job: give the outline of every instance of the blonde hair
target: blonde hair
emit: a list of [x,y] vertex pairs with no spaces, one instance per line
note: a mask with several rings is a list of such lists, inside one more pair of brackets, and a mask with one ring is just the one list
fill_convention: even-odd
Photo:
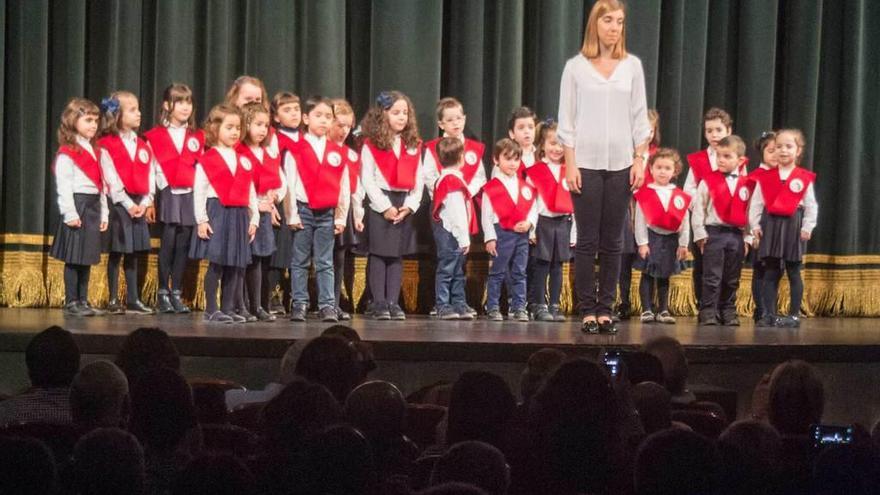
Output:
[[[196,126],[195,109],[192,90],[188,85],[181,83],[173,83],[165,88],[160,106],[158,125],[166,126],[170,123],[171,115],[177,102],[189,102],[193,104],[193,110],[187,122],[187,128],[191,131],[196,131]],[[165,107],[166,103],[168,108]]]
[[102,136],[109,135],[119,135],[122,131],[121,126],[123,111],[119,98],[132,98],[137,102],[137,98],[133,93],[123,90],[112,92],[108,99],[117,101],[117,107],[115,111],[107,111],[102,113],[101,118],[99,134]]
[[463,104],[457,99],[453,97],[444,97],[438,101],[435,109],[437,121],[442,121],[444,111],[448,109],[461,108],[463,113],[464,111]]
[[206,146],[216,146],[219,141],[219,128],[225,118],[230,115],[238,116],[241,124],[241,111],[235,105],[227,103],[223,103],[214,106],[210,111],[203,127],[205,135],[205,140]]
[[660,148],[650,157],[648,164],[648,169],[650,170],[655,162],[660,159],[668,159],[673,162],[674,168],[673,177],[677,177],[681,173],[683,166],[680,155],[677,150],[670,148]]
[[[84,98],[74,97],[69,100],[65,106],[60,118],[60,124],[57,131],[57,137],[59,146],[69,146],[78,151],[77,135],[76,124],[79,119],[87,115],[92,115],[96,117],[100,117],[99,107],[89,100]],[[94,136],[91,141],[94,142]]]
[[352,115],[354,122],[354,112],[353,108],[348,101],[342,98],[336,98],[331,100],[331,106],[334,114],[334,118],[339,115]]
[[236,100],[237,100],[242,87],[246,84],[250,84],[259,88],[261,92],[261,104],[268,112],[269,108],[269,104],[267,92],[264,83],[258,78],[247,75],[241,75],[233,81],[225,96],[225,102],[234,106],[236,106]]
[[243,106],[240,110],[242,117],[241,125],[242,129],[241,136],[242,136],[241,141],[250,144],[256,144],[262,147],[269,145],[269,139],[265,139],[260,143],[255,143],[251,142],[249,132],[249,127],[257,115],[264,114],[269,118],[270,112],[263,105],[257,102],[252,102]]
[[[600,55],[598,31],[598,23],[601,18],[608,13],[620,10],[626,15],[625,4],[619,0],[598,0],[592,7],[587,23],[583,42],[581,52],[586,58],[591,59],[596,58]],[[625,58],[627,54],[625,41],[626,37],[626,24],[624,23],[620,38],[612,50],[612,58],[617,59],[621,59]]]
[[657,109],[649,109],[647,113],[648,120],[652,127],[654,132],[653,137],[649,145],[660,146],[661,142],[659,114]]
[[783,128],[775,132],[775,138],[777,141],[782,134],[792,134],[799,149],[796,157],[796,161],[799,166],[803,166],[800,162],[803,157],[806,144],[805,136],[801,130],[796,128]]

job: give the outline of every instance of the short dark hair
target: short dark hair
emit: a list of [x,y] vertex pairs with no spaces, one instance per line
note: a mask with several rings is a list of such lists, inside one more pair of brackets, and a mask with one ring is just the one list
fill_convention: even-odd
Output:
[[697,495],[716,493],[718,482],[718,471],[721,463],[716,449],[711,441],[693,432],[677,428],[670,428],[650,435],[640,446],[636,457],[634,481],[636,492],[640,495],[663,495],[667,494],[686,495],[690,494]]
[[196,411],[190,386],[180,374],[172,369],[158,367],[143,371],[131,385],[131,396],[132,412],[130,429],[141,441],[147,449],[163,450],[173,448],[183,440],[191,429],[197,426]]
[[339,336],[319,336],[308,343],[303,349],[296,364],[295,370],[296,374],[310,381],[326,386],[340,403],[344,401],[350,391],[358,385],[364,378],[363,366],[361,365],[358,352],[353,343]]
[[515,158],[521,158],[522,154],[522,150],[518,143],[509,138],[502,138],[496,142],[493,151],[493,159],[498,160],[503,156],[507,156]]
[[70,388],[70,404],[71,416],[75,424],[86,427],[107,426],[123,426],[127,423],[129,408],[129,385],[126,377],[118,367],[109,361],[97,361],[84,367],[75,377]]
[[718,146],[719,147],[729,148],[735,152],[738,157],[742,157],[746,155],[747,147],[743,139],[736,135],[732,134],[726,137],[725,137],[719,141]]
[[25,351],[25,358],[29,376],[33,387],[66,387],[70,385],[80,366],[80,350],[71,333],[58,326],[51,326],[34,336],[29,343]]
[[267,445],[270,449],[278,451],[298,451],[306,438],[341,420],[342,412],[340,405],[326,387],[301,379],[297,379],[286,385],[282,391],[265,405],[262,411],[262,422]]
[[436,461],[431,478],[432,484],[440,484],[446,482],[462,482],[471,484],[485,490],[491,495],[506,495],[510,482],[510,473],[503,453],[494,446],[478,441],[466,441],[455,444]]
[[76,493],[87,494],[110,494],[123,493],[136,495],[144,492],[146,480],[144,450],[133,435],[118,428],[101,428],[87,434],[78,441],[74,450],[73,475],[73,483]]
[[672,337],[668,336],[661,336],[650,340],[645,344],[644,351],[658,358],[662,365],[664,376],[665,385],[672,395],[680,395],[685,392],[687,380],[689,372],[687,359],[685,355],[684,350],[679,341]]
[[439,161],[441,166],[446,167],[458,165],[461,161],[464,149],[463,144],[460,139],[449,137],[444,137],[439,140],[436,148]]
[[56,465],[52,452],[42,441],[30,438],[10,437],[0,437],[0,493],[14,493],[18,495],[41,495],[49,493],[55,493],[57,489],[57,472]]
[[180,371],[180,358],[177,348],[166,332],[158,328],[152,327],[143,327],[135,330],[126,337],[117,353],[115,363],[126,375],[130,381],[134,381],[141,372],[152,367],[164,367],[176,371]]
[[524,118],[530,118],[534,121],[537,121],[537,116],[535,112],[530,108],[526,106],[521,106],[514,109],[511,113],[508,122],[508,130],[510,131],[514,130],[515,126],[517,120]]
[[498,375],[485,371],[464,371],[453,385],[447,413],[447,428],[446,439],[448,445],[467,440],[479,440],[497,446],[502,446],[507,434],[516,406],[516,401],[506,382]]
[[806,362],[799,360],[791,360],[777,366],[771,375],[769,392],[768,411],[768,419],[781,435],[806,435],[810,425],[821,421],[824,408],[824,387],[815,368]]

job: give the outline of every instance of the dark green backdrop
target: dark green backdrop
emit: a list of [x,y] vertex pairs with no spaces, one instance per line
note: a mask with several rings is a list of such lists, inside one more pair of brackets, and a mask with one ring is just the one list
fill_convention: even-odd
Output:
[[[453,95],[465,102],[470,132],[488,143],[506,133],[507,113],[520,104],[532,105],[541,117],[556,114],[560,74],[565,60],[577,53],[591,0],[91,0],[0,0],[0,42],[3,46],[0,83],[3,133],[0,184],[0,229],[4,234],[3,272],[12,272],[10,252],[40,249],[27,234],[51,234],[57,218],[50,168],[59,113],[68,97],[82,94],[96,101],[116,89],[128,89],[141,97],[145,129],[152,124],[159,92],[173,80],[192,85],[200,118],[209,106],[221,100],[231,80],[244,72],[264,79],[270,94],[282,89],[350,98],[359,116],[379,90],[397,88],[413,97],[424,136],[434,135],[433,105],[440,96]],[[663,142],[688,153],[702,146],[701,113],[710,106],[722,106],[734,115],[736,132],[751,142],[763,130],[788,125],[804,129],[808,142],[806,160],[818,173],[819,224],[809,251],[849,257],[814,257],[815,269],[836,265],[864,271],[846,276],[880,275],[880,211],[878,207],[880,156],[880,2],[869,0],[824,1],[742,0],[631,0],[627,16],[628,47],[646,66],[648,101],[660,111]],[[880,289],[876,289],[869,305],[880,312]],[[847,278],[851,293],[862,283]]]

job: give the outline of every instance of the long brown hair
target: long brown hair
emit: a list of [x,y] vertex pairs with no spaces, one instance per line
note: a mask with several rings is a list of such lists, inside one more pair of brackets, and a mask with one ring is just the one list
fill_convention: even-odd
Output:
[[[119,135],[122,131],[121,126],[123,111],[119,98],[134,98],[137,102],[137,97],[131,92],[123,90],[113,92],[106,100],[112,104],[106,110],[102,109],[100,127],[98,134],[101,136],[110,135]],[[104,101],[102,101],[102,106],[104,105]]]
[[261,103],[266,109],[268,112],[269,106],[268,95],[264,83],[258,78],[247,75],[241,75],[233,81],[225,96],[225,102],[234,106],[237,106],[236,101],[243,85],[250,84],[258,87],[261,91]]
[[[608,13],[622,10],[625,16],[626,12],[624,3],[619,0],[598,0],[592,7],[586,26],[581,52],[586,58],[590,59],[597,58],[600,54],[598,32],[598,23],[601,18]],[[617,59],[621,59],[625,58],[627,54],[626,47],[626,24],[624,20],[624,25],[621,31],[621,35],[612,52],[612,58]]]
[[386,112],[395,103],[400,100],[404,100],[408,108],[408,119],[406,125],[400,134],[402,142],[406,148],[415,148],[421,141],[418,129],[414,107],[411,101],[404,93],[395,90],[386,92],[382,92],[376,102],[371,106],[361,122],[362,133],[373,142],[376,147],[383,150],[391,150],[394,134],[388,123]]
[[240,110],[242,116],[241,129],[241,141],[249,145],[257,145],[261,147],[265,147],[269,145],[270,140],[268,135],[261,143],[253,143],[250,138],[249,127],[258,114],[265,114],[269,118],[271,113],[261,104],[257,102],[252,102],[244,105]]
[[219,128],[226,116],[231,115],[235,115],[239,117],[240,121],[240,128],[242,123],[241,112],[235,105],[227,103],[223,103],[214,106],[211,110],[203,126],[206,146],[210,147],[218,145],[219,132]]
[[192,90],[188,85],[181,83],[171,83],[163,92],[162,101],[158,112],[159,118],[157,123],[162,126],[168,126],[170,123],[171,115],[177,102],[188,102],[193,104],[193,110],[186,124],[189,131],[195,131],[197,127],[195,113],[195,109]]
[[[100,117],[99,107],[91,101],[84,98],[74,97],[69,100],[65,106],[60,118],[60,124],[57,131],[57,137],[59,146],[69,146],[78,151],[79,145],[76,138],[78,134],[76,127],[77,121],[82,117],[89,115]],[[94,143],[95,136],[89,141]]]

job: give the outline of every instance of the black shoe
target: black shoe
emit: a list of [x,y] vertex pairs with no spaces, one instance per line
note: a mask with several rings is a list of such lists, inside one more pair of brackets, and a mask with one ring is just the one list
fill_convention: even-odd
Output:
[[211,313],[205,312],[203,316],[203,321],[210,323],[215,323],[230,324],[234,322],[233,318],[220,311],[215,311],[217,312]]
[[171,302],[170,297],[168,291],[164,289],[160,289],[157,293],[157,311],[160,313],[175,313],[175,310]]
[[80,301],[80,307],[85,310],[91,312],[91,316],[98,316],[98,317],[106,315],[106,311],[96,308],[92,307],[87,301]]
[[307,315],[307,308],[302,305],[292,305],[289,316],[290,321],[301,322],[305,322]]
[[245,319],[245,323],[252,323],[258,321],[258,318],[252,314],[246,309],[243,308],[235,312],[237,313],[237,314]]
[[319,317],[322,322],[329,323],[334,323],[338,322],[338,318],[336,308],[329,306],[319,309]]
[[386,321],[391,320],[391,316],[389,308],[386,303],[377,303],[373,302],[371,306],[371,314],[373,319],[381,321]]
[[62,310],[64,316],[77,317],[85,316],[82,311],[82,307],[78,301],[71,301],[64,306]]
[[727,326],[740,326],[740,322],[737,316],[735,315],[725,318],[722,319],[722,325]]
[[111,299],[108,303],[106,308],[106,312],[111,315],[120,315],[125,314],[125,309],[117,299]]
[[598,323],[599,329],[599,333],[610,334],[616,334],[618,331],[612,319],[609,319]]
[[126,312],[130,312],[134,314],[141,315],[151,315],[155,314],[155,310],[154,310],[143,303],[141,300],[138,299],[134,301],[127,304],[126,308]]
[[337,319],[340,321],[347,321],[351,320],[351,315],[343,310],[339,307],[337,307],[336,310],[337,315]]
[[583,333],[591,334],[596,335],[594,334],[599,334],[600,330],[599,323],[595,320],[587,320],[583,321],[581,329]]
[[631,316],[631,311],[629,307],[624,306],[620,306],[613,312],[612,316],[612,320],[616,322],[629,319]]
[[718,320],[716,316],[712,315],[711,317],[698,317],[698,326],[716,326],[719,324]]
[[190,313],[191,309],[182,302],[181,297],[182,292],[179,290],[172,290],[170,297],[170,301],[175,313],[180,314]]
[[232,323],[238,324],[247,322],[246,318],[232,311],[224,313],[225,315],[232,319]]
[[266,322],[271,322],[276,320],[276,316],[271,314],[261,307],[259,307],[256,311],[255,315],[259,321]]
[[562,311],[559,305],[549,305],[549,311],[553,317],[553,321],[558,322],[564,322],[568,320],[565,315]]
[[537,304],[532,306],[532,312],[531,316],[534,321],[545,322],[550,322],[554,321],[554,315],[549,311],[548,307],[542,304]]
[[756,325],[758,327],[776,327],[778,324],[778,319],[774,316],[770,314],[764,314],[761,318],[757,320]]
[[799,328],[800,324],[799,317],[790,315],[785,317],[779,318],[776,322],[776,326],[783,328]]
[[399,321],[406,320],[406,316],[402,308],[398,304],[394,303],[390,303],[388,306],[388,311],[392,320]]

